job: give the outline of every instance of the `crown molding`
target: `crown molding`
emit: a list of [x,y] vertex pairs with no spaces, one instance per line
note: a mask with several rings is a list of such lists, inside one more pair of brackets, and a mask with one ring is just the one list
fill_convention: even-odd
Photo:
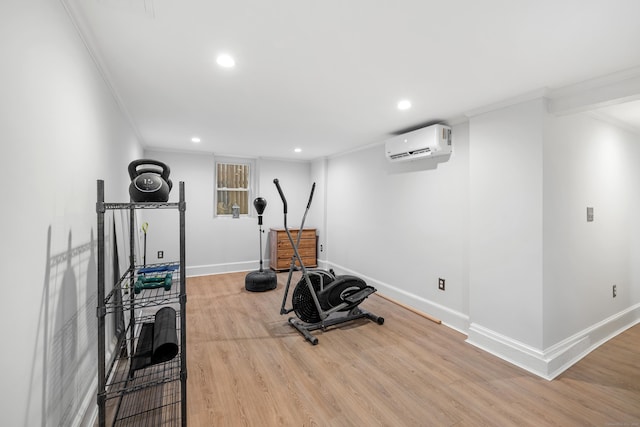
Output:
[[513,97],[466,112],[464,114],[468,119],[488,112],[497,110],[537,99],[543,99],[548,97],[549,93],[549,88],[541,88]]
[[582,112],[602,107],[640,99],[640,67],[637,67],[567,86],[550,91],[549,96],[548,111],[553,114],[560,115]]
[[122,99],[116,88],[112,83],[113,79],[99,50],[98,45],[89,26],[83,16],[81,12],[72,0],[60,0],[65,10],[87,50],[98,71],[108,90],[114,99],[116,104],[131,127],[140,145],[144,147],[145,143],[140,133],[137,125]]

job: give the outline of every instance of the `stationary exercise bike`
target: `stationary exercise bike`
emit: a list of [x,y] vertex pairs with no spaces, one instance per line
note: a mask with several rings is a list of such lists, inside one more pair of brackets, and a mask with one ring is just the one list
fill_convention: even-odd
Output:
[[[368,285],[360,278],[350,275],[342,275],[336,276],[332,270],[314,269],[306,268],[299,253],[298,249],[303,228],[312,200],[315,188],[315,183],[313,183],[307,205],[302,220],[296,242],[293,238],[287,225],[287,201],[277,178],[273,180],[282,200],[284,209],[284,227],[294,253],[292,258],[280,312],[281,316],[294,311],[298,319],[292,317],[288,319],[288,323],[302,334],[308,342],[314,345],[318,344],[318,338],[312,335],[311,331],[321,329],[362,318],[366,318],[376,322],[381,326],[385,319],[360,308],[358,304],[377,291],[374,287]],[[303,275],[292,293],[291,308],[286,308],[286,304],[293,273],[296,269],[296,260]]]

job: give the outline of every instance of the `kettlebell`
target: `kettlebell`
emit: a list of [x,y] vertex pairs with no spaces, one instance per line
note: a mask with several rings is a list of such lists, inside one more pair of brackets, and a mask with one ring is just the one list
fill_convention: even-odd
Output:
[[[167,202],[169,198],[169,194],[173,184],[169,178],[170,168],[162,162],[150,159],[139,159],[131,162],[128,167],[128,170],[131,181],[129,188],[129,192],[131,199],[135,202]],[[150,168],[146,166],[155,166]]]

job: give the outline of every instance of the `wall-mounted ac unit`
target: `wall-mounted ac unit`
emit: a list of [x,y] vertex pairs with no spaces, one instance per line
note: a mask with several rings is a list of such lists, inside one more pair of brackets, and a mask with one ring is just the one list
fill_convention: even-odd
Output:
[[451,128],[443,125],[433,125],[396,136],[386,141],[385,146],[386,157],[390,161],[405,161],[450,154],[452,150],[451,133]]

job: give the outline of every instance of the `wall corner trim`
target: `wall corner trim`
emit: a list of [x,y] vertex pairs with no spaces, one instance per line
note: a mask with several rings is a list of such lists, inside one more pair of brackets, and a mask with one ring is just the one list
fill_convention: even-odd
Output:
[[504,360],[545,379],[552,380],[604,343],[630,328],[640,323],[640,303],[622,311],[551,346],[544,350],[537,349],[484,327],[475,323],[470,324],[467,342]]

